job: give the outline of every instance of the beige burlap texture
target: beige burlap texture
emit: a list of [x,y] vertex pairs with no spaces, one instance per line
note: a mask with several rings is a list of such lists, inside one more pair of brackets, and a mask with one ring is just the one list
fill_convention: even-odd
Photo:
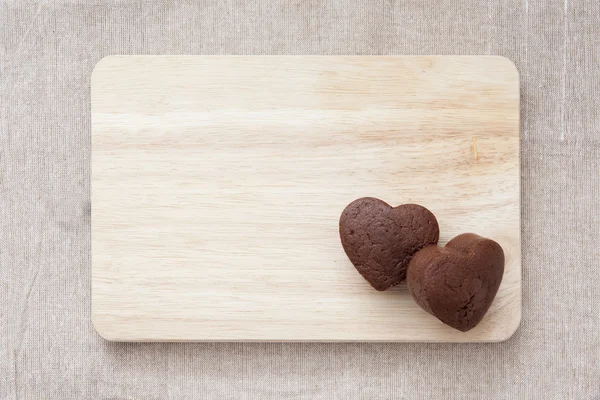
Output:
[[[263,2],[226,0],[194,1],[2,1],[0,7],[0,399],[488,399],[600,399],[600,54],[600,4],[599,0],[401,1],[272,0]],[[106,342],[95,333],[90,321],[90,72],[98,60],[108,54],[498,54],[512,59],[520,70],[522,91],[522,162],[523,318],[521,327],[510,340],[497,344],[123,344]]]

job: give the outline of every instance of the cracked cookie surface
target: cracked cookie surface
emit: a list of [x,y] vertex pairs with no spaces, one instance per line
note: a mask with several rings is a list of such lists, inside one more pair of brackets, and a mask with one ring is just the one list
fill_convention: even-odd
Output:
[[354,201],[347,206],[342,213],[339,224],[339,231],[342,245],[347,255],[360,274],[377,290],[383,291],[405,280],[407,267],[413,255],[425,247],[437,244],[439,237],[439,227],[436,218],[428,209],[416,204],[407,204],[393,207],[378,199],[370,197],[365,197]]
[[491,305],[500,285],[503,276],[505,259],[502,247],[495,241],[470,233],[455,236],[445,247],[431,246],[417,253],[410,261],[407,274],[408,289],[415,300],[422,308],[446,324],[461,331],[467,331],[473,328],[481,321]]

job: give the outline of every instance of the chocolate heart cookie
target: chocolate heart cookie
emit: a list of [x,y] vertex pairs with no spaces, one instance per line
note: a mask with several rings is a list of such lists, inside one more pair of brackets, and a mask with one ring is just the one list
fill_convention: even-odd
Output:
[[499,288],[504,273],[504,253],[500,245],[494,241],[471,233],[466,233],[455,237],[443,248],[434,246],[423,249],[412,258],[408,267],[407,278],[409,292],[422,308],[446,324],[463,332],[472,329],[480,322],[488,310]]
[[427,208],[414,204],[408,204],[392,207],[386,203],[376,198],[366,197],[354,201],[345,208],[340,218],[339,229],[342,245],[347,255],[358,271],[376,290],[383,291],[397,284],[406,278],[406,272],[409,261],[414,254],[425,247],[437,244],[439,237],[439,227],[436,218]]

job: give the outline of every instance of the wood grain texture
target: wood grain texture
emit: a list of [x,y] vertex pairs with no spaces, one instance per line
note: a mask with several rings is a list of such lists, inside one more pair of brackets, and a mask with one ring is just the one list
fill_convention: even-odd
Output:
[[[381,57],[377,56],[111,56],[100,61],[92,75],[92,311],[94,326],[106,339],[122,341],[217,341],[221,340],[312,341],[418,341],[463,342],[498,341],[509,338],[520,323],[521,311],[519,113],[519,77],[514,65],[505,58],[482,56]],[[481,325],[466,333],[455,331],[417,307],[403,284],[387,292],[376,292],[364,281],[345,256],[338,234],[338,219],[346,204],[361,196],[376,196],[391,204],[420,203],[434,212],[440,223],[442,245],[458,233],[474,232],[498,241],[506,251],[506,271],[498,295]]]

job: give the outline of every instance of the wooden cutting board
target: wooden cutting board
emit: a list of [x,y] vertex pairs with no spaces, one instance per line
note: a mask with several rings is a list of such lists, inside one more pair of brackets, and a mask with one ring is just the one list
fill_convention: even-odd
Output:
[[[417,341],[462,342],[500,341],[509,338],[520,323],[521,311],[519,116],[519,76],[513,64],[503,57],[475,56],[380,57],[376,56],[113,56],[101,60],[92,74],[92,252],[93,256],[92,311],[94,326],[105,339],[120,341]],[[433,211],[439,219],[442,245],[458,233],[473,232],[498,240],[506,252],[506,271],[498,294],[483,322],[467,334],[455,331],[417,307],[403,284],[386,292],[376,292],[361,278],[343,252],[338,235],[338,217],[348,203],[362,196],[376,196],[393,205],[418,202]]]

